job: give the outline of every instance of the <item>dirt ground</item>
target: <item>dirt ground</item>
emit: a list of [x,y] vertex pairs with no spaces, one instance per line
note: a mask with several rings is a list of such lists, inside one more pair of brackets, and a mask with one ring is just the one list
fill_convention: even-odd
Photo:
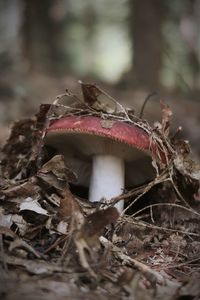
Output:
[[[200,236],[199,232],[200,220],[200,196],[199,183],[200,177],[198,132],[200,116],[198,100],[191,101],[177,96],[176,103],[166,92],[166,99],[170,106],[158,104],[161,97],[156,95],[148,102],[144,111],[144,117],[148,119],[149,123],[139,116],[141,109],[141,104],[147,96],[146,91],[116,90],[112,93],[112,88],[108,87],[107,92],[122,103],[123,107],[95,85],[82,85],[82,89],[84,102],[72,104],[68,107],[61,105],[62,97],[57,98],[56,105],[51,105],[56,96],[64,93],[67,86],[79,99],[81,92],[80,85],[77,93],[77,83],[68,77],[57,81],[50,78],[46,79],[38,76],[23,88],[5,93],[0,109],[2,124],[1,141],[5,142],[8,131],[8,124],[13,120],[26,118],[15,123],[10,136],[1,152],[0,203],[0,247],[1,275],[0,297],[5,300],[18,299],[131,299],[143,300],[160,299],[166,300],[200,299]],[[142,131],[151,141],[149,149],[159,149],[151,152],[152,161],[156,171],[152,179],[139,185],[128,187],[120,196],[95,204],[88,201],[88,190],[76,185],[77,176],[60,153],[55,153],[44,144],[49,125],[53,121],[70,116],[91,116],[108,121],[108,131],[119,120]],[[125,202],[125,211],[120,214],[113,205],[123,198]],[[190,139],[192,146],[191,153],[188,143],[183,141],[181,137]],[[125,110],[124,106],[133,106],[135,111]],[[175,132],[180,125],[184,128],[183,133]],[[30,118],[35,111],[40,111],[35,118]],[[147,173],[152,164],[145,166]],[[45,104],[39,109],[40,102]]]

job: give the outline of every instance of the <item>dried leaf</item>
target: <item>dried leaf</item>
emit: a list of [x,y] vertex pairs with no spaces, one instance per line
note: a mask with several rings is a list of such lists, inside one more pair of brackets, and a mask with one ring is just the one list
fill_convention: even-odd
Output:
[[111,97],[110,97],[96,86],[97,85],[91,84],[87,84],[81,83],[81,86],[84,99],[85,103],[87,103],[89,106],[98,111],[102,111],[108,113],[112,113],[116,112],[118,108],[116,103],[115,103]]
[[55,193],[51,193],[53,194],[49,195],[46,193],[45,192],[45,197],[48,201],[49,202],[57,207],[61,206],[60,205],[61,199],[62,198]]
[[52,106],[51,104],[41,104],[40,107],[39,111],[36,115],[37,120],[37,124],[36,126],[38,130],[43,130],[43,129],[45,125],[45,123],[48,119],[48,115],[50,110],[51,110]]
[[175,166],[182,175],[185,175],[190,177],[193,179],[200,181],[200,165],[196,162],[192,160],[189,156],[187,156],[181,155],[180,153],[174,158],[174,162]]
[[20,211],[29,210],[41,215],[49,216],[49,212],[48,214],[47,210],[43,209],[40,204],[39,204],[37,200],[35,200],[30,197],[26,198],[20,205]]
[[77,178],[75,174],[65,165],[65,163],[63,155],[56,155],[41,167],[38,173],[38,176],[42,177],[43,174],[48,175],[52,173],[58,181],[63,181],[66,185],[68,181],[72,182],[76,182]]
[[20,232],[20,234],[22,237],[25,233],[27,229],[27,224],[26,222],[21,215],[15,214],[8,214],[6,215],[2,213],[0,213],[0,226],[6,227],[9,228],[14,224],[17,226]]
[[119,215],[118,211],[115,207],[110,207],[104,210],[99,210],[87,216],[82,226],[79,231],[78,231],[74,237],[74,241],[78,251],[79,255],[80,262],[83,268],[87,269],[91,275],[92,277],[96,277],[96,275],[93,270],[92,270],[88,261],[86,253],[89,253],[91,258],[94,260],[94,253],[95,255],[94,248],[98,249],[100,245],[99,241],[99,237],[102,233],[105,228],[106,225],[113,223],[118,219]]
[[31,152],[32,147],[35,142],[34,134],[34,130],[36,121],[35,119],[26,119],[19,121],[15,122],[12,127],[10,136],[2,151],[3,155],[2,162],[2,172],[5,178],[13,178],[17,175],[19,180],[27,176],[27,171],[26,167],[30,158]]
[[88,242],[86,243],[92,244],[96,242],[101,234],[102,234],[105,227],[109,224],[115,223],[119,216],[119,214],[118,210],[114,207],[110,207],[104,210],[99,210],[87,216],[79,234]]
[[4,190],[1,190],[1,194],[2,194],[9,198],[24,197],[30,196],[35,194],[39,192],[40,189],[39,186],[38,186],[34,184],[30,181],[27,181],[21,184],[15,185]]
[[169,135],[170,125],[170,120],[172,116],[172,112],[169,107],[169,106],[164,103],[162,101],[160,102],[162,113],[162,132],[167,136]]
[[70,224],[66,223],[68,222],[62,221],[57,225],[57,228],[56,228],[59,233],[63,234],[67,234],[68,226]]
[[190,156],[190,150],[189,143],[186,141],[179,141],[175,143],[176,150],[176,154],[174,158],[174,164],[178,171],[183,175],[188,176],[193,179],[198,180],[200,180],[200,164],[192,160],[192,159]]
[[101,120],[100,124],[101,123],[102,128],[111,129],[113,126],[115,122],[116,121],[108,120]]
[[80,228],[84,221],[84,217],[79,205],[75,198],[72,194],[69,189],[65,189],[64,196],[63,200],[62,198],[61,200],[60,207],[58,211],[58,217],[62,219],[61,220],[65,221],[69,221],[73,219],[73,226],[74,226],[76,230]]

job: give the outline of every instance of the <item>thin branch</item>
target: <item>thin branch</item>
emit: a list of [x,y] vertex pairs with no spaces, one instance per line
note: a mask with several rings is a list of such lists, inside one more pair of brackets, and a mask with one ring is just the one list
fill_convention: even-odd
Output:
[[132,213],[131,217],[135,217],[138,214],[147,209],[151,209],[152,207],[163,206],[167,206],[180,208],[194,214],[199,217],[200,217],[200,214],[192,209],[190,208],[185,207],[181,205],[172,203],[156,203],[154,204],[153,204],[146,206],[143,208],[139,210],[133,214]]
[[143,117],[144,110],[148,101],[154,96],[157,95],[157,92],[153,91],[155,92],[150,93],[152,94],[147,95],[146,99],[145,99],[141,108],[140,114],[139,117],[141,120]]

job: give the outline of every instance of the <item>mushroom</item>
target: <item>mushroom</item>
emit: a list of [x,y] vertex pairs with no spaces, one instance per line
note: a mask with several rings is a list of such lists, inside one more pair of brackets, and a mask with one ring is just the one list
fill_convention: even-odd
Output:
[[[151,179],[155,174],[155,170],[152,165],[152,156],[158,160],[162,160],[162,155],[161,151],[157,149],[156,144],[151,140],[149,132],[136,125],[117,120],[105,120],[99,117],[93,116],[67,116],[58,120],[52,122],[47,131],[45,139],[45,144],[55,148],[60,153],[64,155],[67,163],[77,174],[78,178],[78,184],[89,186],[89,201],[93,202],[100,201],[104,198],[109,199],[113,197],[121,195],[126,187],[132,185],[137,185]],[[117,209],[121,212],[124,206],[123,199],[116,204]]]

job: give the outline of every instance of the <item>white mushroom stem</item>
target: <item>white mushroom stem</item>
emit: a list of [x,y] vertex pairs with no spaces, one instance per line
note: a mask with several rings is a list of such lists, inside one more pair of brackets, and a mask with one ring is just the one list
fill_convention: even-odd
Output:
[[[120,158],[110,155],[95,155],[93,158],[92,174],[91,176],[89,194],[89,200],[92,202],[100,201],[104,198],[109,199],[118,196],[122,194],[124,189],[125,171],[124,160]],[[122,212],[124,204],[124,200],[122,200],[116,204],[116,208],[117,208],[119,212]]]

